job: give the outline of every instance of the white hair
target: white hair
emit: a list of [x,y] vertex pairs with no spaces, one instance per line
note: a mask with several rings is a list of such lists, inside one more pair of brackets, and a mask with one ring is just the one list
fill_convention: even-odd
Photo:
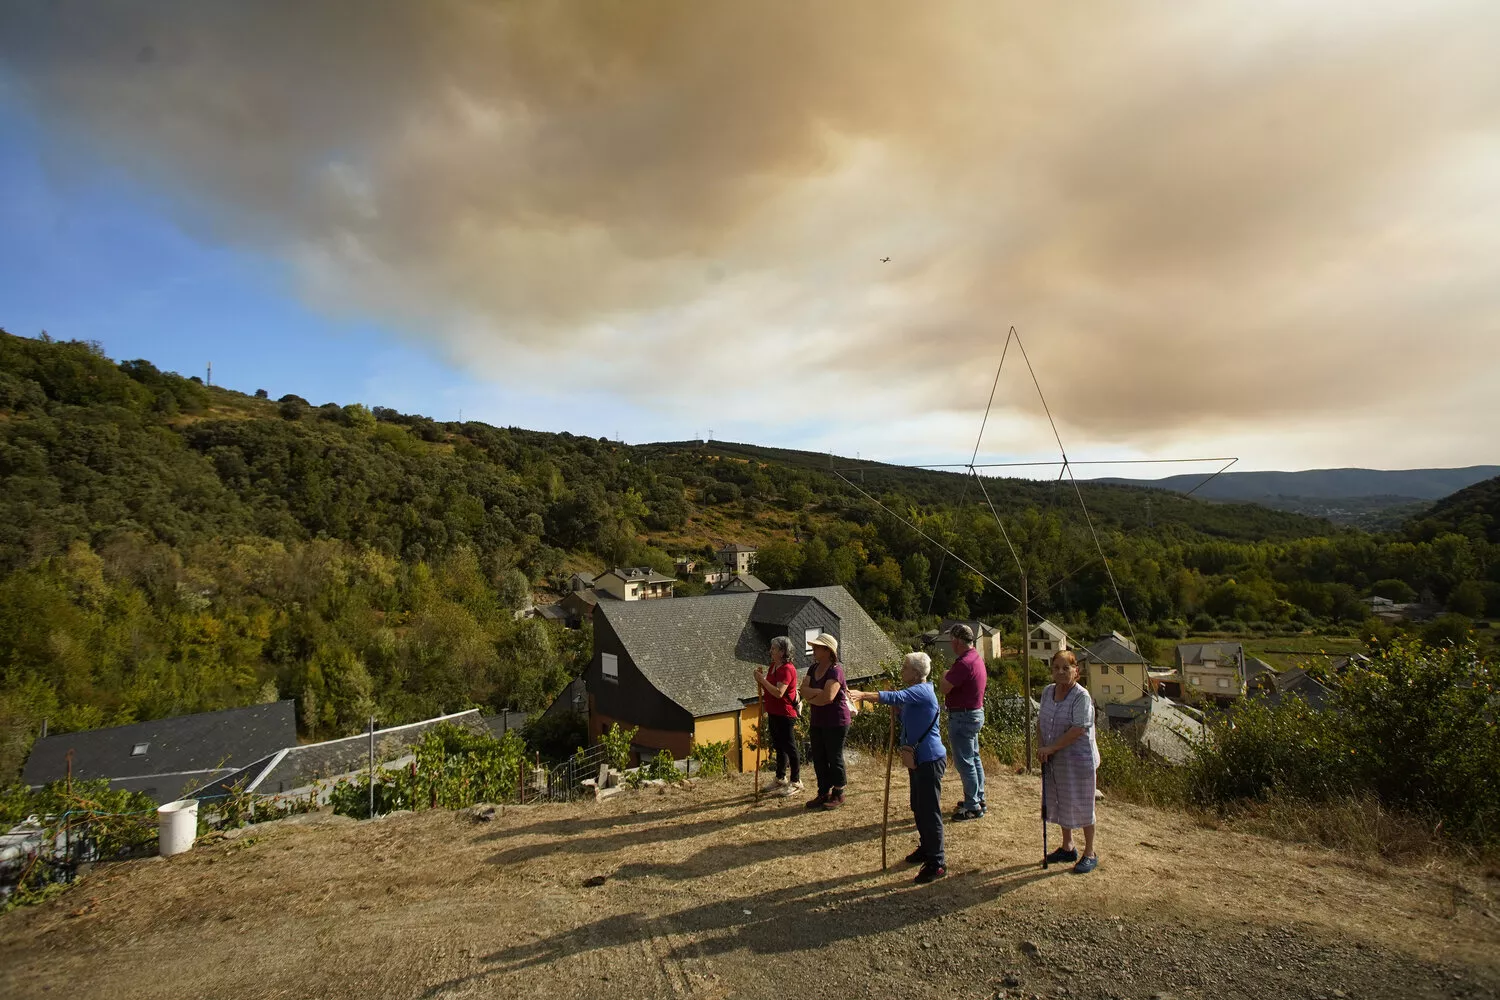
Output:
[[926,681],[931,671],[931,658],[926,652],[913,652],[905,655],[903,659],[903,667],[913,667],[919,674],[919,681]]

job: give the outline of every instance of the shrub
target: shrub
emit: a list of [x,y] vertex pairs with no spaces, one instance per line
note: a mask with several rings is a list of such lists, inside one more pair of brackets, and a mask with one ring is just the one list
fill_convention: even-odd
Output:
[[1426,627],[1423,632],[1423,638],[1430,646],[1457,646],[1465,642],[1473,628],[1473,622],[1468,618],[1461,615],[1451,613],[1442,615]]
[[1409,640],[1396,640],[1374,652],[1370,668],[1347,675],[1336,699],[1337,716],[1346,728],[1360,785],[1373,791],[1384,804],[1405,809],[1441,822],[1449,834],[1488,843],[1500,842],[1500,728],[1497,724],[1497,672],[1472,643],[1435,649]]
[[1401,579],[1383,579],[1373,584],[1370,589],[1370,593],[1375,596],[1383,597],[1397,603],[1411,603],[1417,600],[1418,594],[1411,586]]
[[671,753],[664,749],[659,751],[655,757],[641,767],[638,773],[648,780],[662,780],[676,783],[684,777],[677,767]]
[[1134,745],[1116,733],[1100,732],[1097,738],[1101,761],[1097,777],[1099,788],[1128,801],[1154,806],[1176,806],[1186,802],[1186,771],[1140,752]]
[[[499,739],[444,723],[425,734],[416,748],[412,763],[404,769],[378,771],[375,777],[375,808],[377,813],[406,809],[442,808],[455,810],[481,802],[501,802],[515,797],[526,769],[527,750],[518,730],[507,732]],[[357,779],[339,781],[330,794],[330,803],[337,814],[368,819],[370,787],[368,775]]]
[[632,740],[639,727],[632,727],[622,730],[618,723],[611,723],[610,729],[601,734],[599,743],[606,748],[605,759],[610,766],[617,770],[624,770],[629,764]]
[[732,744],[731,740],[699,744],[695,742],[689,756],[697,765],[694,769],[697,774],[705,777],[729,774],[728,758]]
[[1338,713],[1312,711],[1299,699],[1292,698],[1273,706],[1252,698],[1236,706],[1231,718],[1214,723],[1211,739],[1199,745],[1187,773],[1191,797],[1201,805],[1222,806],[1235,801],[1264,799],[1273,794],[1294,798],[1321,801],[1348,792],[1354,772]]

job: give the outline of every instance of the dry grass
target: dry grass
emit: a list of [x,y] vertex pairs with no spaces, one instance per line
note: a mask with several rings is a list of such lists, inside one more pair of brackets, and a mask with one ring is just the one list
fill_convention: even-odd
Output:
[[[443,997],[698,996],[757,1000],[784,996],[815,969],[833,996],[992,997],[1021,940],[1038,941],[1052,964],[1025,966],[1044,993],[1066,984],[1075,996],[1119,995],[1118,982],[1080,983],[1128,962],[1132,997],[1196,985],[1193,994],[1283,1000],[1310,996],[1306,975],[1320,975],[1350,995],[1414,996],[1448,970],[1493,990],[1500,944],[1495,885],[1473,868],[1435,859],[1419,867],[1355,863],[1334,852],[1199,826],[1185,816],[1107,799],[1100,807],[1100,869],[1086,878],[1038,868],[1037,778],[998,773],[990,776],[990,817],[949,827],[950,878],[933,887],[913,887],[910,869],[879,870],[882,766],[867,757],[852,773],[850,804],[838,813],[810,813],[783,799],[749,800],[750,776],[698,781],[693,787],[628,793],[604,803],[513,808],[484,825],[447,813],[400,815],[367,824],[316,816],[253,828],[239,842],[210,842],[176,859],[103,868],[60,899],[0,918],[0,995],[29,996]],[[892,814],[892,857],[908,850],[914,836],[899,785]],[[1184,927],[1207,937],[1202,974],[1179,967],[1195,959],[1172,951]],[[1127,930],[1134,947],[1085,956],[1077,952],[1091,938],[1113,939]],[[1308,944],[1306,972],[1265,942],[1296,929],[1277,949]],[[1234,983],[1205,991],[1205,979],[1228,972]]]

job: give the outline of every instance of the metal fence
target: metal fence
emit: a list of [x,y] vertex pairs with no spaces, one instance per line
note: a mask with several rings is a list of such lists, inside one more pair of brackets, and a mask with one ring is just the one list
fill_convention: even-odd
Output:
[[50,884],[72,882],[82,865],[144,857],[157,853],[159,825],[155,809],[124,813],[108,813],[89,810],[70,811],[54,816],[33,816],[0,835],[0,902],[18,891],[34,892]]

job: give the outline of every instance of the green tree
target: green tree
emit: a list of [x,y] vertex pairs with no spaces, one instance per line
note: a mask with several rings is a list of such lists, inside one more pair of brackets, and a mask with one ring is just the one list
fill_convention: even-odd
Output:
[[1486,595],[1482,584],[1475,580],[1464,580],[1449,593],[1448,608],[1452,613],[1468,618],[1477,618],[1485,613],[1486,605]]

